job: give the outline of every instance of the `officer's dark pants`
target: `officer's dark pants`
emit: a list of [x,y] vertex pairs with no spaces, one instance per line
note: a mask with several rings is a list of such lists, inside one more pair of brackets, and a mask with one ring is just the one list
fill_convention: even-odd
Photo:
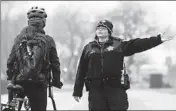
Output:
[[29,99],[30,104],[31,108],[31,111],[46,111],[47,101],[47,87],[43,85],[39,84],[41,85],[37,84],[24,84],[22,85],[24,89],[24,93],[23,93],[19,96],[25,97],[26,95]]
[[89,106],[89,110],[121,110],[125,111],[127,110],[129,105],[128,104],[128,100],[126,91],[122,88],[113,88],[109,86],[107,86],[103,88],[91,88],[89,92],[89,98],[88,96]]

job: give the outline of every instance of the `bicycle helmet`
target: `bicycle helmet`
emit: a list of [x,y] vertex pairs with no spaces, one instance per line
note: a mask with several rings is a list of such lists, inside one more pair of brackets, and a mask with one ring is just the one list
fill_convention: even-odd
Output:
[[31,8],[27,13],[28,20],[29,19],[34,17],[43,18],[47,18],[47,15],[44,8],[40,8],[37,6],[35,6]]

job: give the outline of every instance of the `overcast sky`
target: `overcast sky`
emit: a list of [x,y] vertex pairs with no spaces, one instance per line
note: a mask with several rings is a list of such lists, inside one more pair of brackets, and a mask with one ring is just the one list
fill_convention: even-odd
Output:
[[[101,14],[114,9],[115,7],[119,7],[118,6],[117,2],[122,2],[120,1],[15,1],[13,5],[9,7],[13,7],[13,10],[11,10],[9,16],[12,18],[16,19],[16,16],[14,15],[18,15],[20,13],[25,13],[33,6],[37,6],[44,7],[46,10],[49,17],[53,17],[51,16],[58,11],[58,9],[56,10],[57,7],[60,7],[60,9],[69,8],[73,10],[75,10],[79,8],[80,10],[81,11],[89,15],[89,14],[94,15]],[[162,25],[163,27],[167,27],[167,25],[171,25],[172,23],[172,26],[175,30],[176,26],[176,24],[173,24],[175,22],[176,18],[176,12],[175,14],[176,6],[176,1],[130,1],[139,3],[149,12],[149,16],[146,18],[151,21],[153,20],[151,19],[157,19],[159,25]],[[8,7],[7,2],[14,2],[12,1],[2,1],[1,4],[1,14],[2,18],[0,19],[4,19],[4,16],[7,12]],[[129,1],[122,1],[125,2],[131,2]]]

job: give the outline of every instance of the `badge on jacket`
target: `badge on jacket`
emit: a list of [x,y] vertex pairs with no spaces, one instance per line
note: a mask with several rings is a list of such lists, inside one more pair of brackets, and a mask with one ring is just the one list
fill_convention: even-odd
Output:
[[107,49],[109,51],[111,51],[115,48],[113,46],[109,46]]
[[95,52],[95,50],[91,50],[90,54],[96,53]]

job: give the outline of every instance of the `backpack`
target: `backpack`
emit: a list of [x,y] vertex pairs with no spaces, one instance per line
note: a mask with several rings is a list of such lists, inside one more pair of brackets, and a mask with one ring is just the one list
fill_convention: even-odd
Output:
[[17,46],[16,51],[17,63],[16,61],[18,68],[18,74],[16,78],[16,81],[29,80],[41,80],[45,79],[44,75],[41,75],[41,72],[42,70],[48,62],[48,43],[46,39],[44,34],[37,33],[34,37],[25,36],[20,38],[19,42]]

